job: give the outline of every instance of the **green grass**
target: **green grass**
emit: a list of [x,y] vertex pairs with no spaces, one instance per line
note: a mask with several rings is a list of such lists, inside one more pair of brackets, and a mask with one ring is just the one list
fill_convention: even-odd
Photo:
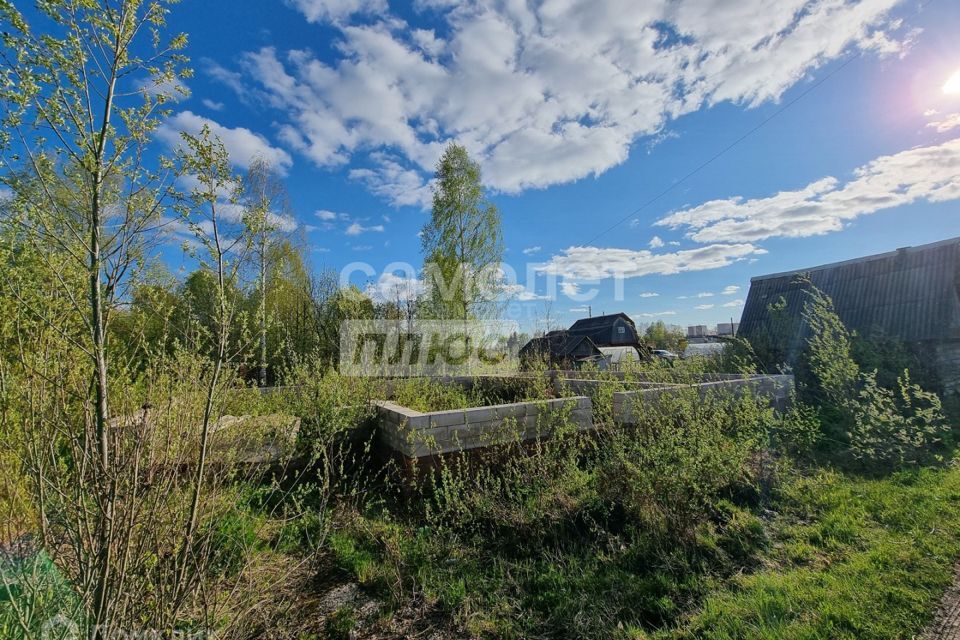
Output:
[[656,637],[733,639],[911,638],[924,628],[953,575],[953,566],[960,554],[960,468],[944,471],[926,470],[903,472],[886,479],[857,479],[830,472],[796,480],[784,488],[780,514],[770,525],[774,543],[764,558],[765,569],[731,580],[705,597],[701,608],[677,629]]
[[789,476],[764,508],[750,509],[719,500],[711,522],[701,526],[686,546],[649,532],[633,530],[615,514],[605,513],[585,493],[564,519],[526,523],[498,530],[486,527],[458,531],[402,519],[385,513],[349,516],[334,533],[330,545],[341,566],[353,574],[365,588],[399,607],[414,593],[476,637],[633,638],[811,638],[909,638],[924,628],[951,578],[953,564],[960,555],[960,469],[903,472],[884,479],[864,479],[833,472]]

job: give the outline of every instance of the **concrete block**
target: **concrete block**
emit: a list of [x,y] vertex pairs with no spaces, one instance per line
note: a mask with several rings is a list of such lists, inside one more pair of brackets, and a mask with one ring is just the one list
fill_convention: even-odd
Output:
[[495,414],[498,419],[516,419],[521,418],[526,415],[526,407],[524,403],[516,403],[512,404],[501,405],[495,408]]
[[480,408],[476,408],[465,410],[466,423],[469,424],[488,422],[495,419],[495,410],[490,407],[484,407]]
[[427,414],[419,414],[421,415],[407,416],[404,423],[408,430],[420,430],[429,428],[430,424],[430,416]]
[[438,427],[447,427],[459,424],[466,424],[465,412],[462,410],[450,410],[452,411],[434,412],[429,414],[429,424],[431,428]]

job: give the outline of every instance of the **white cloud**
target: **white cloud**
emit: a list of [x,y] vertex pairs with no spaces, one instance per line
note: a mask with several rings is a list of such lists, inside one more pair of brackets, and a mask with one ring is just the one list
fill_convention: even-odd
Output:
[[177,147],[182,143],[181,132],[197,136],[205,124],[210,130],[211,134],[219,138],[229,154],[231,162],[242,168],[248,168],[254,159],[258,157],[263,158],[281,172],[285,172],[292,164],[292,159],[287,152],[270,144],[266,138],[243,127],[230,128],[208,118],[194,114],[190,111],[183,111],[169,118],[161,124],[156,133],[157,137],[173,148]]
[[429,209],[432,203],[432,191],[429,183],[424,180],[419,172],[413,169],[405,168],[396,160],[382,156],[374,156],[375,164],[374,168],[366,168],[354,169],[349,172],[349,178],[365,183],[368,189],[373,193],[382,197],[395,206],[417,206],[423,209]]
[[415,300],[426,293],[426,286],[425,282],[410,274],[401,274],[386,272],[380,275],[375,282],[369,283],[366,288],[366,294],[376,301],[383,302],[391,301],[396,302],[398,297],[402,304],[409,300]]
[[574,282],[565,280],[559,283],[559,287],[562,294],[568,297],[577,296],[580,292],[580,288],[578,284]]
[[154,78],[146,78],[135,81],[134,85],[137,89],[146,93],[155,98],[161,97],[167,101],[176,103],[188,98],[191,94],[189,87],[180,79],[157,82]]
[[709,310],[714,308],[716,306],[713,304],[701,304],[696,306],[695,307],[696,310]]
[[941,120],[929,122],[926,126],[929,128],[933,128],[939,133],[944,133],[960,127],[960,113],[953,113],[946,116]]
[[[240,56],[244,87],[239,88],[236,73],[207,63],[207,71],[247,99],[258,100],[279,112],[281,140],[320,166],[337,166],[387,151],[391,160],[376,159],[353,176],[392,203],[425,206],[430,201],[425,181],[448,139],[460,140],[481,163],[488,186],[507,192],[544,187],[602,173],[626,159],[634,140],[660,135],[672,119],[722,101],[755,106],[776,99],[815,70],[851,49],[888,54],[900,52],[910,34],[896,35],[901,27],[889,14],[902,0],[739,0],[673,0],[522,3],[484,0],[456,3],[420,1],[433,7],[428,16],[414,14],[429,25],[410,24],[390,13],[386,0],[289,0],[310,21],[335,22],[334,59],[326,62],[307,50],[281,51],[268,47]],[[374,15],[357,24],[349,19],[354,13]]]
[[354,222],[345,229],[345,234],[351,236],[356,236],[364,233],[373,232],[384,232],[385,228],[383,225],[378,225],[364,226],[357,222]]
[[733,308],[740,307],[744,305],[744,301],[741,299],[737,299],[723,304],[722,306],[726,308]]
[[662,248],[664,245],[664,241],[658,236],[654,236],[650,241],[648,246],[652,249]]
[[327,210],[317,210],[314,215],[323,221],[333,221],[339,219],[337,218],[346,214],[339,214],[335,212]]
[[627,278],[651,275],[666,275],[720,268],[756,254],[760,250],[752,244],[716,244],[693,249],[655,255],[652,251],[582,246],[573,246],[556,255],[539,267],[538,271],[558,275],[571,280],[596,280],[618,276]]
[[784,191],[769,197],[746,200],[740,197],[710,201],[695,207],[674,212],[655,224],[675,229],[685,228],[689,238],[702,243],[754,242],[773,237],[805,237],[838,231],[857,217],[918,201],[941,202],[960,198],[960,137],[936,146],[919,147],[878,158],[857,169],[852,179],[845,183],[833,177],[826,177],[795,191]]
[[522,249],[522,253],[525,255],[533,255],[541,251],[541,246],[533,246]]
[[639,295],[640,298],[648,298],[659,297],[660,294],[651,292],[644,292],[640,294]]
[[726,296],[734,295],[740,291],[742,287],[735,285],[729,285],[724,288],[721,293]]
[[290,233],[296,230],[299,227],[296,221],[292,216],[285,214],[280,214],[269,212],[267,215],[267,223],[275,229],[285,233]]
[[677,312],[673,310],[653,313],[643,313],[637,314],[639,317],[648,318],[664,317],[673,316],[677,315]]
[[206,107],[214,111],[221,111],[224,107],[224,103],[205,98],[200,101]]
[[700,299],[705,298],[713,297],[714,295],[713,293],[709,292],[701,292],[696,295],[696,297]]
[[288,4],[303,14],[309,22],[314,23],[341,20],[357,13],[373,13],[385,12],[388,8],[386,0],[288,0]]
[[549,299],[549,295],[543,295],[539,294],[522,284],[516,283],[512,284],[504,282],[500,284],[501,291],[505,298],[522,302],[526,301],[543,300]]

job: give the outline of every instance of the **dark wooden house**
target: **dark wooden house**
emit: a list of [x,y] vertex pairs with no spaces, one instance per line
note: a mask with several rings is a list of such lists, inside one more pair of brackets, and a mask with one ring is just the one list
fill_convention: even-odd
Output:
[[935,368],[945,391],[960,393],[960,237],[932,244],[811,268],[753,278],[740,325],[740,336],[753,340],[768,332],[771,321],[770,304],[784,300],[788,315],[800,317],[806,298],[803,282],[796,277],[804,274],[811,283],[832,298],[837,313],[848,329],[866,337],[880,336],[906,344]]
[[640,347],[640,338],[633,320],[624,313],[617,313],[578,320],[568,330],[571,335],[589,337],[597,347],[631,346]]
[[531,369],[544,364],[550,368],[559,369],[574,369],[583,361],[593,361],[602,358],[602,353],[589,337],[580,335],[574,335],[565,330],[551,331],[544,336],[532,339],[520,349],[519,354],[522,369]]

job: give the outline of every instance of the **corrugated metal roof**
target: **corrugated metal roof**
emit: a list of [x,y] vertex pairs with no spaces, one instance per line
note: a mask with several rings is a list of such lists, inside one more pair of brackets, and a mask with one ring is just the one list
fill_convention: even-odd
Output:
[[848,328],[865,335],[879,333],[908,342],[932,340],[960,339],[960,237],[949,240],[843,262],[753,278],[741,321],[740,334],[748,339],[763,328],[768,316],[768,306],[783,297],[791,314],[800,314],[807,297],[794,281],[797,275],[806,274],[815,286],[832,298],[837,312]]

